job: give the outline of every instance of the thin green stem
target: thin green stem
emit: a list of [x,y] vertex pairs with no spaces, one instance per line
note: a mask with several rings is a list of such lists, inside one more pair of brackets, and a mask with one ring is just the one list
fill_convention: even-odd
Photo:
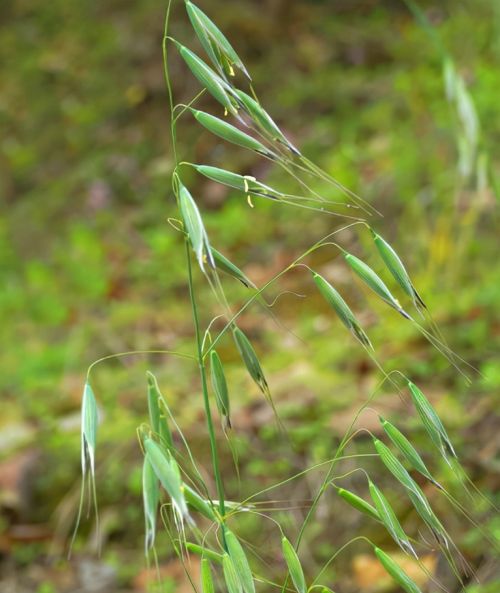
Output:
[[162,43],[163,61],[165,83],[166,85],[169,102],[171,124],[170,126],[172,149],[174,157],[175,166],[177,166],[178,161],[176,141],[176,123],[174,107],[175,108],[172,88],[170,80],[168,61],[168,51],[167,47],[168,43],[168,28],[171,9],[172,4],[172,0],[169,0],[168,3],[165,17],[164,28],[164,34]]
[[219,510],[221,517],[225,517],[224,491],[220,469],[214,427],[211,413],[208,390],[205,365],[203,357],[202,342],[198,312],[194,290],[190,252],[188,241],[186,239],[186,255],[188,271],[189,294],[191,303],[193,320],[195,328],[195,333],[199,368],[201,380],[205,413],[210,443],[212,462],[219,501]]
[[[210,444],[213,469],[219,501],[219,509],[221,517],[225,516],[224,492],[218,457],[215,434],[212,418],[209,399],[205,365],[203,358],[202,341],[194,287],[189,244],[187,238],[185,239],[189,289],[193,320],[195,328],[197,355],[202,388],[205,412]],[[174,174],[179,165],[176,138],[176,127],[175,106],[168,65],[168,29],[172,0],[169,0],[165,18],[163,42],[162,44],[163,54],[164,75],[168,95],[170,110],[170,124],[172,148],[174,159]]]

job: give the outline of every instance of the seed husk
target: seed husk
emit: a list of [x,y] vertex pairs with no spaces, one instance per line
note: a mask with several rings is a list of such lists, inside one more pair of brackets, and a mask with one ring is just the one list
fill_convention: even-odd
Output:
[[420,305],[425,308],[426,306],[413,285],[408,273],[397,253],[390,244],[377,233],[370,229],[374,240],[375,245],[381,257],[385,263],[388,269],[394,278],[407,295],[411,298],[416,308]]
[[85,382],[82,400],[81,425],[81,456],[82,474],[85,477],[89,471],[92,478],[95,476],[95,456],[98,420],[98,413],[96,399],[92,388],[89,382]]
[[298,593],[306,593],[307,588],[303,571],[299,558],[291,542],[286,537],[282,537],[282,547],[283,555],[285,560],[293,583]]
[[201,557],[205,557],[210,560],[218,563],[222,563],[223,558],[222,554],[221,554],[192,542],[186,542],[186,550]]
[[374,438],[373,441],[376,449],[383,463],[401,484],[410,490],[413,490],[416,484],[407,471],[401,463],[384,443],[378,439]]
[[385,496],[375,484],[370,479],[369,486],[370,494],[380,519],[393,539],[405,552],[417,557],[415,552],[404,531],[393,509]]
[[146,456],[151,464],[157,477],[169,495],[176,509],[182,518],[189,518],[189,514],[184,495],[179,469],[176,461],[168,451],[165,453],[157,443],[150,438],[144,439],[144,447],[146,451]]
[[143,495],[143,503],[145,519],[145,551],[146,555],[154,545],[156,533],[156,527],[157,511],[159,500],[159,486],[158,479],[151,464],[145,455],[143,463],[142,481]]
[[437,481],[433,477],[419,454],[407,438],[391,423],[380,416],[378,416],[384,430],[393,443],[413,468],[419,472],[435,485],[441,488]]
[[440,543],[446,544],[448,540],[447,534],[442,524],[433,511],[425,495],[418,485],[416,483],[413,490],[408,490],[408,495],[416,511],[432,532]]
[[241,90],[235,89],[234,92],[235,97],[242,107],[260,128],[269,136],[274,140],[284,145],[295,155],[300,156],[300,152],[286,137],[271,117],[257,101],[249,95]]
[[422,593],[418,586],[416,584],[401,568],[391,557],[380,549],[376,547],[374,549],[377,556],[382,565],[388,573],[394,580],[397,583],[408,593]]
[[230,43],[221,31],[205,13],[198,7],[188,0],[186,3],[186,9],[194,30],[207,54],[215,65],[224,73],[232,75],[232,64],[241,70],[248,80],[252,80],[243,63]]
[[200,572],[201,582],[201,587],[202,593],[215,593],[215,588],[210,566],[209,560],[206,558],[201,558],[201,568]]
[[411,394],[412,400],[420,416],[425,429],[432,441],[439,450],[446,460],[446,452],[456,458],[457,456],[447,433],[437,413],[429,401],[418,387],[409,380],[408,385]]
[[229,85],[217,74],[198,56],[193,52],[178,42],[174,41],[180,54],[193,74],[198,80],[202,86],[206,88],[208,91],[226,110],[234,115],[237,115],[237,109],[228,91]]
[[246,336],[238,327],[234,326],[233,329],[233,335],[237,348],[244,363],[251,377],[266,397],[270,397],[270,391],[261,366],[254,349],[252,345]]
[[240,281],[244,286],[248,287],[256,288],[255,284],[234,264],[226,257],[220,252],[213,247],[211,247],[211,252],[217,268],[221,270],[227,274],[232,276],[236,279]]
[[444,529],[440,522],[432,510],[428,501],[421,489],[409,474],[408,472],[386,445],[374,437],[374,445],[382,461],[394,476],[407,490],[408,495],[415,509],[420,516],[436,535],[439,536],[446,541],[447,537]]
[[215,350],[212,350],[210,354],[210,360],[211,382],[215,394],[216,404],[220,414],[226,421],[230,428],[230,404],[227,384],[222,363],[218,354]]
[[240,579],[233,562],[228,552],[223,554],[222,562],[224,579],[229,593],[242,593],[242,587]]
[[400,304],[397,300],[391,293],[380,277],[364,262],[352,254],[345,252],[344,257],[346,261],[353,271],[377,294],[390,306],[399,312],[404,317],[408,319],[412,319],[402,308]]
[[151,426],[153,431],[154,432],[159,435],[161,442],[165,444],[168,448],[173,446],[173,439],[167,418],[162,414],[159,402],[162,400],[162,395],[160,391],[156,377],[150,372],[146,371],[148,386],[148,403]]
[[346,502],[354,508],[367,515],[377,520],[380,520],[380,517],[376,509],[362,498],[355,494],[349,491],[342,488],[339,488],[337,491],[338,495],[342,497]]
[[279,192],[268,186],[258,181],[253,177],[240,175],[226,170],[215,167],[202,165],[194,165],[194,168],[200,173],[210,179],[239,190],[246,193],[276,199],[280,196]]
[[231,143],[256,152],[272,158],[274,157],[273,153],[268,149],[259,141],[231,124],[212,115],[196,109],[191,109],[191,111],[198,122],[213,134]]
[[244,593],[255,593],[255,586],[251,570],[245,553],[235,534],[226,528],[224,532],[227,549],[237,573],[243,589]]
[[345,301],[334,287],[323,277],[317,273],[313,271],[313,279],[319,291],[323,297],[335,311],[342,322],[356,338],[367,348],[374,349],[368,337],[359,324],[357,320]]
[[200,268],[204,271],[205,262],[208,262],[211,267],[215,269],[215,264],[211,252],[207,234],[204,227],[201,215],[195,201],[185,186],[179,180],[179,204],[181,213],[187,234],[198,261]]
[[204,516],[212,521],[216,521],[217,519],[212,506],[207,500],[202,497],[192,488],[188,485],[184,483],[182,486],[183,493],[186,501],[188,505],[199,512]]

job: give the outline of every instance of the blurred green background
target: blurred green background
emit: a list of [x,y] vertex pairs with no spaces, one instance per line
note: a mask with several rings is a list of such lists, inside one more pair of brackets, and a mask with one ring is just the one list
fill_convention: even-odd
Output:
[[[92,521],[84,521],[70,563],[64,560],[75,517],[79,493],[79,405],[86,369],[93,359],[128,350],[193,348],[182,239],[166,220],[176,214],[170,189],[172,159],[161,47],[165,2],[3,0],[0,9],[0,274],[1,348],[0,357],[0,586],[1,592],[142,591],[150,579],[143,561],[140,456],[134,430],[146,417],[145,369],[153,370],[195,452],[211,475],[196,368],[160,355],[131,357],[97,365],[93,380],[103,419],[99,434],[98,479],[103,555],[97,559]],[[453,349],[478,369],[471,386],[409,326],[354,282],[333,252],[322,251],[313,264],[336,281],[370,333],[383,366],[404,370],[430,396],[455,438],[460,455],[472,478],[488,496],[498,489],[498,359],[500,276],[495,188],[496,148],[499,140],[500,5],[495,0],[427,1],[420,4],[466,85],[479,119],[479,159],[463,174],[463,127],[455,104],[446,98],[440,49],[401,0],[238,0],[233,2],[199,1],[200,5],[226,33],[252,73],[260,99],[290,137],[306,154],[384,213],[373,225],[402,253],[416,283]],[[238,499],[329,457],[359,404],[381,380],[378,372],[316,295],[305,271],[288,276],[267,295],[270,301],[282,290],[307,296],[283,295],[272,310],[282,325],[256,306],[243,316],[240,324],[256,345],[293,446],[278,435],[270,411],[242,370],[230,340],[221,349],[231,385],[235,445],[240,457],[241,484],[237,482],[229,450],[220,439],[229,496]],[[318,239],[342,224],[342,220],[259,202],[252,211],[242,195],[193,176],[187,181],[203,212],[211,241],[260,285]],[[327,494],[307,535],[303,563],[312,576],[338,546],[360,532],[391,548],[384,536],[331,495]],[[253,175],[277,187],[290,187],[281,173],[244,152],[217,141],[186,116],[178,126],[181,158]],[[486,585],[467,588],[474,593],[499,590],[493,552],[480,533],[450,511],[439,496],[431,496]],[[388,590],[367,548],[353,545],[332,569],[329,584],[338,592]],[[308,479],[277,491],[275,497],[295,508],[285,520],[292,536],[322,477],[314,472]],[[411,430],[425,451],[426,441],[406,403],[387,390],[375,408]],[[165,591],[188,591],[182,570],[163,535],[158,546]],[[200,88],[172,50],[171,73],[177,100],[188,101]],[[344,244],[382,271],[365,232],[344,232]],[[175,36],[198,52],[181,2],[174,2],[172,25]],[[275,537],[256,521],[247,519],[240,528],[247,540]],[[494,537],[500,530],[499,518],[491,518],[485,505],[470,510]],[[199,277],[204,324],[219,313]],[[235,307],[244,303],[245,290],[227,281],[228,296]],[[278,579],[283,570],[270,546],[262,551]],[[363,435],[352,447],[352,453],[370,450],[369,440]],[[360,424],[378,432],[376,415],[365,414]],[[360,476],[344,483],[361,493],[366,486]],[[219,106],[204,97],[200,105],[219,115]],[[438,464],[432,469],[444,477],[446,470]],[[401,500],[397,511],[409,513]]]

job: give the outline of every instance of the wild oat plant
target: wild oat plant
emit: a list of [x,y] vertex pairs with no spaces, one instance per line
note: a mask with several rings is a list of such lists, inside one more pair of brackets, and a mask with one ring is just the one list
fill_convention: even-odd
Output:
[[[199,371],[216,493],[212,492],[152,372],[147,374],[148,423],[137,428],[143,454],[143,494],[146,556],[157,563],[155,544],[157,530],[164,527],[194,589],[209,593],[219,590],[231,593],[252,593],[259,591],[331,592],[337,585],[326,581],[327,568],[342,560],[342,553],[350,544],[363,540],[398,586],[408,593],[419,593],[419,587],[393,558],[360,533],[338,546],[335,552],[316,574],[305,574],[301,561],[303,536],[325,492],[335,489],[339,505],[349,505],[388,533],[398,548],[415,561],[435,587],[446,590],[420,559],[431,551],[443,556],[462,585],[474,572],[451,538],[443,518],[437,516],[428,499],[409,471],[417,473],[443,496],[464,519],[472,522],[468,503],[462,503],[437,481],[410,439],[388,419],[380,417],[384,437],[382,441],[369,433],[374,445],[371,454],[349,456],[349,445],[363,430],[360,413],[372,404],[383,384],[388,384],[410,403],[436,455],[444,460],[468,497],[481,496],[462,469],[457,452],[439,416],[421,389],[400,371],[384,372],[365,329],[336,287],[335,278],[326,278],[307,265],[309,256],[320,249],[331,249],[339,251],[347,266],[372,292],[418,331],[463,375],[469,366],[455,354],[445,342],[397,251],[366,220],[379,220],[376,210],[305,157],[299,148],[292,144],[261,104],[252,83],[252,77],[228,39],[201,9],[188,0],[184,5],[191,25],[206,55],[203,59],[169,34],[170,1],[167,9],[163,46],[164,68],[170,106],[172,147],[175,163],[171,180],[179,215],[171,224],[183,236],[196,348],[194,355],[166,351],[167,355],[188,358]],[[286,434],[273,403],[272,392],[253,344],[238,325],[240,316],[254,301],[266,306],[265,293],[286,274],[297,269],[310,275],[311,283],[382,375],[380,385],[361,406],[330,459],[287,478],[286,483],[306,478],[309,471],[326,468],[324,479],[308,507],[297,533],[287,533],[291,526],[279,522],[259,502],[282,483],[249,494],[242,501],[226,500],[218,447],[231,446],[230,439],[218,444],[213,419],[216,410],[226,437],[231,429],[231,391],[217,347],[230,336],[246,370],[274,411],[278,427]],[[252,207],[254,200],[271,200],[276,208],[285,206],[345,217],[345,225],[323,237],[262,286],[256,286],[235,263],[218,251],[206,232],[200,207],[183,180],[183,172],[190,169],[218,183],[240,190]],[[299,188],[297,194],[285,193],[250,176],[241,175],[216,166],[179,161],[176,148],[177,124],[184,117],[193,117],[198,124],[222,140],[282,168]],[[97,514],[95,464],[98,409],[90,378],[96,363],[91,364],[83,394],[81,443],[82,495],[77,524],[80,520],[86,487]],[[419,518],[418,535],[410,536],[376,482],[381,476],[370,475],[362,466],[364,455],[380,457],[380,471],[400,485]],[[342,230],[356,227],[368,236],[385,269],[397,285],[405,307],[372,268],[336,241]],[[275,583],[276,567],[271,570],[254,546],[238,537],[240,517],[251,515],[255,522],[271,522],[282,548],[261,550],[263,556],[284,568],[281,580]],[[173,97],[168,58],[170,48],[178,52],[202,89],[188,104],[177,104]],[[193,263],[197,264],[220,306],[219,318],[226,320],[219,330],[201,326]],[[248,300],[237,310],[233,310],[223,291],[222,275],[240,282],[248,289]],[[371,502],[342,486],[342,478],[357,472],[366,477]],[[216,116],[194,108],[202,94],[210,93],[222,107]],[[199,555],[201,582],[190,575],[190,560]],[[314,190],[317,181],[340,200],[336,202]],[[349,457],[361,465],[347,472],[342,470],[342,461]]]

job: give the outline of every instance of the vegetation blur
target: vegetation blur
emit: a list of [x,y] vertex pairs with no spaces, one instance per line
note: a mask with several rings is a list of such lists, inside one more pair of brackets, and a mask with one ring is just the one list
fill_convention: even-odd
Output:
[[[178,216],[170,182],[173,167],[168,106],[161,51],[165,3],[149,0],[134,3],[7,0],[1,5],[0,52],[1,199],[0,240],[2,351],[0,355],[0,588],[1,592],[190,591],[191,586],[165,532],[157,534],[158,569],[146,566],[143,553],[142,454],[134,432],[148,414],[146,370],[153,371],[211,489],[215,493],[199,379],[192,361],[141,353],[104,362],[94,368],[92,385],[99,402],[101,421],[96,471],[101,530],[85,515],[68,562],[66,558],[78,508],[80,489],[80,405],[86,369],[93,361],[119,352],[162,350],[195,351],[182,236],[168,221]],[[421,1],[422,15],[402,1],[240,0],[230,3],[200,0],[199,4],[225,32],[251,72],[259,97],[291,141],[324,169],[384,214],[371,223],[401,254],[450,347],[480,371],[471,375],[471,385],[410,326],[353,281],[340,257],[325,250],[313,255],[314,268],[337,282],[370,337],[386,370],[400,368],[425,391],[453,436],[462,463],[475,484],[491,500],[498,491],[498,429],[500,268],[498,264],[498,91],[500,60],[500,5],[493,0]],[[279,431],[271,408],[248,377],[230,340],[219,347],[231,392],[231,449],[217,426],[227,499],[235,501],[332,457],[360,404],[381,383],[381,373],[322,301],[305,272],[286,275],[269,296],[273,315],[255,303],[238,321],[258,352],[289,440]],[[343,225],[343,220],[255,200],[253,209],[242,193],[186,172],[212,242],[259,287],[320,238]],[[306,573],[315,571],[358,532],[394,552],[391,537],[343,502],[332,488],[323,498],[304,536],[300,559]],[[425,490],[481,581],[466,583],[467,593],[497,592],[500,578],[490,540],[500,536],[500,520],[477,498],[467,507],[480,529],[452,512],[446,498]],[[179,122],[179,158],[226,168],[292,192],[290,182],[279,169],[211,136],[187,115]],[[358,541],[328,568],[329,586],[339,593],[397,590],[368,546]],[[321,469],[272,492],[265,509],[295,533],[325,476]],[[425,434],[396,392],[386,386],[372,407],[412,434],[412,441],[425,450]],[[169,70],[176,97],[188,102],[201,88],[174,51]],[[239,534],[265,556],[269,533],[250,515],[241,521]],[[171,23],[174,36],[201,54],[180,2],[174,2]],[[402,517],[416,524],[411,504],[393,492],[389,474],[376,479]],[[196,270],[204,325],[219,312]],[[455,585],[437,556],[429,554],[422,561],[451,591]],[[344,243],[369,252],[370,236],[351,229],[343,233]],[[354,473],[338,485],[367,495],[366,477]],[[385,434],[376,413],[366,411],[361,424],[377,437]],[[368,432],[351,443],[350,455],[373,452]],[[245,303],[245,288],[232,283],[224,285],[231,303]],[[438,482],[450,478],[446,463],[430,460]],[[213,99],[203,95],[198,106],[223,117]],[[367,260],[379,272],[381,265],[375,254]],[[282,558],[269,571],[283,572]],[[436,586],[419,580],[424,592]]]

